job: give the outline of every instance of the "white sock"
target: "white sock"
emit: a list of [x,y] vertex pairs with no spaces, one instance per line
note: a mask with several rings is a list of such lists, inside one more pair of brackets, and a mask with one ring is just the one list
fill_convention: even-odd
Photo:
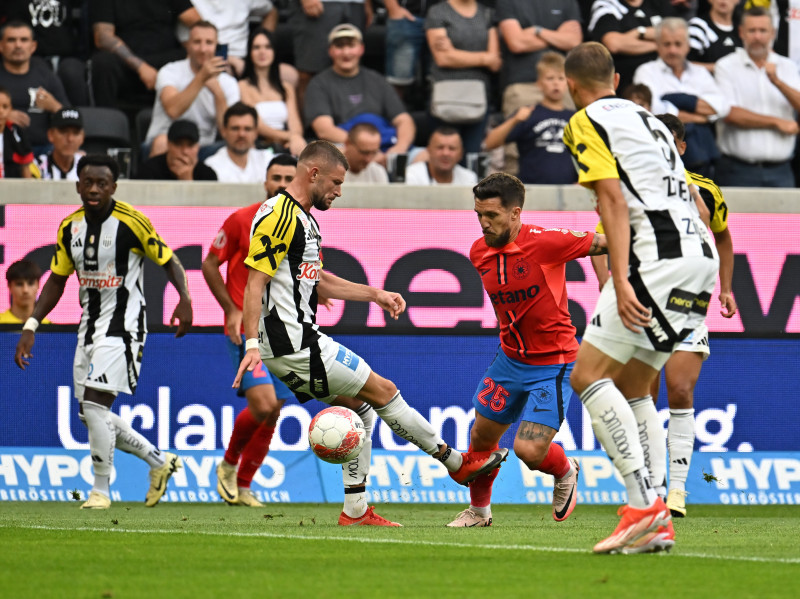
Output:
[[[445,444],[443,440],[438,436],[429,422],[425,419],[414,409],[409,406],[398,391],[392,400],[385,406],[375,410],[380,418],[384,421],[395,434],[418,447],[431,456],[440,451]],[[438,458],[450,472],[456,472],[461,466],[461,454],[449,448]]]
[[366,513],[368,507],[367,503],[365,486],[359,486],[357,487],[346,487],[345,490],[343,512],[348,516],[352,518],[358,518],[362,516]]
[[657,494],[664,499],[666,495],[666,436],[657,411],[651,395],[629,400],[630,405],[636,418],[638,429],[646,466],[650,474],[651,485]]
[[358,456],[357,457],[342,465],[343,486],[365,485],[370,468],[372,443],[371,437],[373,432],[375,420],[375,411],[366,403],[356,411],[363,423],[365,428],[365,442]]
[[111,420],[115,428],[116,436],[116,447],[124,452],[132,454],[142,459],[152,468],[157,468],[164,465],[165,459],[161,451],[159,450],[142,435],[136,431],[125,421],[115,413],[109,411]]
[[491,518],[492,514],[491,510],[491,506],[479,507],[472,505],[470,505],[469,509],[479,516],[486,518]]
[[627,401],[610,379],[600,379],[591,384],[580,394],[580,398],[590,415],[594,432],[609,457],[624,479],[630,506],[644,509],[655,501],[656,495],[649,483],[649,473],[644,463],[643,453],[637,431],[636,419]]
[[667,436],[669,452],[669,488],[685,491],[685,486],[691,462],[695,438],[695,430],[694,409],[670,409],[670,416]]
[[95,481],[92,490],[109,497],[110,476],[112,471],[116,436],[114,426],[111,420],[109,408],[90,402],[82,402],[85,423],[88,429],[88,437]]

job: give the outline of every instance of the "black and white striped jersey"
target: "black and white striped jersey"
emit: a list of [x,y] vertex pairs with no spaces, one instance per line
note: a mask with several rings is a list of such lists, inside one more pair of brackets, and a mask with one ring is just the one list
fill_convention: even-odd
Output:
[[591,188],[593,182],[605,179],[618,179],[628,207],[631,230],[631,264],[691,256],[713,257],[706,229],[701,223],[690,193],[686,174],[671,133],[654,115],[632,102],[614,97],[608,97],[596,101],[572,116],[564,134],[564,141],[575,159],[580,184]]
[[251,229],[250,249],[245,264],[270,276],[262,302],[262,317],[259,329],[262,355],[269,357],[278,357],[295,353],[316,343],[319,334],[316,322],[317,294],[316,288],[321,276],[322,265],[321,254],[321,237],[318,224],[313,217],[305,212],[298,202],[284,191],[264,203],[255,214]]
[[129,204],[112,199],[112,208],[101,223],[88,223],[83,207],[64,219],[59,226],[55,250],[51,263],[51,272],[65,276],[76,273],[80,285],[79,300],[83,311],[78,332],[79,343],[89,346],[107,336],[143,341],[146,330],[145,303],[143,291],[143,262],[145,256],[160,266],[169,261],[173,253],[155,230],[147,217]]
[[695,17],[690,20],[688,28],[690,41],[690,52],[688,58],[692,62],[713,63],[733,52],[738,47],[742,47],[742,41],[735,26],[728,30],[722,28],[712,21],[709,15],[702,17]]

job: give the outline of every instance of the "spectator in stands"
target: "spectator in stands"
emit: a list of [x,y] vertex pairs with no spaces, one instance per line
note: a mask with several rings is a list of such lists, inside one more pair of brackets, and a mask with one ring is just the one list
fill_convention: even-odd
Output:
[[646,84],[652,92],[652,113],[657,114],[667,113],[677,116],[686,126],[687,150],[683,156],[683,161],[687,169],[707,177],[714,177],[713,167],[719,156],[710,123],[727,116],[731,106],[722,93],[708,70],[688,61],[689,48],[689,35],[687,22],[677,17],[669,17],[659,22],[655,29],[658,58],[639,66],[634,75],[634,83]]
[[376,157],[380,154],[381,136],[380,131],[373,125],[369,123],[360,123],[351,128],[346,139],[343,153],[349,162],[349,168],[346,179],[346,183],[365,183],[382,184],[390,182],[386,169],[375,161]]
[[[250,30],[249,26],[251,17],[259,19],[261,27],[274,32],[278,21],[278,11],[271,0],[239,0],[232,2],[220,2],[216,0],[191,0],[201,19],[213,23],[216,27],[218,32],[219,44],[227,46],[227,60],[235,76],[241,76],[244,68]],[[189,32],[187,26],[179,23],[177,31],[179,40],[183,43],[188,42]]]
[[477,184],[478,180],[476,173],[458,164],[464,153],[461,137],[457,129],[448,125],[443,125],[436,128],[431,135],[427,148],[428,157],[427,161],[416,162],[408,166],[405,173],[405,183],[409,185],[462,185],[473,186]]
[[654,27],[664,16],[673,16],[668,3],[663,3],[658,0],[595,0],[592,7],[588,30],[592,39],[605,45],[612,54],[616,69],[620,76],[619,89],[625,89],[632,81],[635,70],[642,64],[657,58]]
[[272,33],[263,28],[257,28],[249,40],[241,79],[239,83],[240,94],[243,102],[255,108],[258,114],[258,135],[269,143],[277,144],[287,149],[294,155],[298,155],[306,145],[297,99],[295,87],[288,82],[281,80],[280,67],[276,59],[274,37]]
[[385,61],[385,73],[387,81],[392,84],[407,106],[411,100],[410,92],[415,83],[422,79],[422,72],[426,72],[429,56],[424,30],[425,16],[428,8],[441,0],[383,0],[387,15],[385,37],[386,54]]
[[727,117],[718,123],[718,143],[723,156],[717,166],[717,182],[721,185],[756,187],[794,187],[795,182],[790,162],[795,148],[795,138],[798,134],[797,113],[800,108],[800,76],[797,65],[791,60],[777,54],[771,50],[775,32],[770,15],[762,8],[753,8],[744,13],[739,31],[744,47],[718,61],[715,70],[716,80],[723,94],[731,103],[732,107]]
[[190,120],[180,119],[171,123],[168,130],[166,152],[150,158],[141,165],[137,174],[137,179],[196,181],[217,181],[217,175],[213,169],[198,160],[200,135],[197,125]]
[[266,170],[274,154],[272,149],[258,150],[255,146],[257,135],[257,124],[258,116],[254,108],[241,102],[237,102],[228,108],[224,114],[221,132],[226,144],[213,155],[205,160],[205,164],[213,169],[217,175],[217,180],[230,183],[263,183]]
[[0,156],[0,178],[28,178],[32,176],[29,166],[33,161],[33,155],[28,144],[24,133],[18,125],[10,121],[10,116],[12,112],[12,101],[10,93],[0,86],[0,148],[3,152]]
[[520,107],[513,116],[489,132],[484,143],[486,150],[490,150],[508,142],[515,142],[519,149],[519,179],[527,184],[569,184],[577,182],[577,174],[571,156],[562,140],[564,130],[575,110],[566,108],[564,99],[567,94],[567,85],[564,70],[564,56],[555,52],[545,52],[537,62],[537,86],[542,90],[537,104]]
[[[151,144],[150,157],[165,151],[166,133],[170,123],[179,118],[192,120],[200,128],[200,144],[210,156],[217,147],[208,148],[215,142],[226,108],[240,100],[239,87],[235,79],[225,71],[226,59],[215,55],[217,40],[216,28],[211,23],[199,21],[191,26],[186,58],[166,65],[159,70],[155,88],[157,96],[153,108],[152,119],[144,142]],[[201,151],[201,161],[205,156],[205,152]]]
[[80,57],[84,48],[80,48],[76,35],[76,24],[72,16],[73,8],[80,5],[80,0],[3,0],[0,7],[0,24],[18,20],[29,24],[33,29],[37,47],[35,55],[46,60],[57,74],[64,87],[70,104],[74,106],[90,105],[86,75],[86,63]]
[[[0,324],[23,324],[31,317],[37,298],[42,271],[37,263],[28,259],[21,259],[12,263],[6,271],[6,277],[10,300],[10,305],[8,309],[0,314]],[[53,324],[47,319],[43,319],[41,324]]]
[[2,58],[0,66],[0,84],[10,93],[13,109],[8,120],[26,130],[27,139],[37,154],[48,149],[47,132],[49,124],[49,115],[61,109],[68,101],[61,81],[43,60],[32,57],[37,46],[31,26],[21,21],[11,21],[3,27],[0,39]]
[[[380,128],[382,140],[381,147],[383,152],[400,154],[408,152],[415,135],[415,123],[394,89],[379,72],[360,66],[360,60],[365,50],[360,30],[351,24],[342,24],[334,28],[328,36],[330,56],[333,64],[314,77],[310,83],[306,96],[304,114],[307,125],[311,127],[318,138],[341,144],[347,139],[347,131],[358,122],[370,122]],[[381,164],[385,164],[385,156],[379,155],[377,159]]]
[[[296,66],[299,72],[298,89],[298,105],[304,108],[306,90],[312,78],[330,65],[332,56],[326,53],[325,38],[335,26],[346,23],[350,24],[361,32],[371,24],[373,16],[372,0],[299,0],[291,3],[291,11],[288,22],[293,35],[293,52]],[[328,50],[330,45],[330,40],[328,40]]]
[[622,98],[629,100],[651,112],[652,104],[652,93],[649,87],[644,84],[629,84],[621,94]]
[[168,63],[182,59],[187,54],[175,36],[175,28],[178,21],[188,26],[201,19],[189,0],[89,0],[89,14],[96,50],[91,59],[91,82],[96,105],[114,107],[122,97],[127,101],[139,101],[143,107],[149,106],[153,95],[147,93],[155,88],[158,70]]
[[[433,59],[430,76],[433,85],[431,110],[434,126],[448,124],[459,131],[466,153],[480,152],[488,121],[491,73],[498,72],[502,65],[497,30],[493,23],[492,11],[475,0],[448,0],[430,8],[426,17],[426,37]],[[453,117],[443,117],[443,110],[437,109],[437,83],[456,80],[481,82],[484,95],[483,99],[485,103],[483,113],[480,117],[465,121],[456,110]],[[458,102],[458,97],[439,98],[449,102]],[[476,97],[480,92],[468,92]]]
[[692,18],[689,23],[690,47],[689,60],[706,68],[713,74],[715,63],[721,58],[735,51],[736,47],[743,47],[734,19],[734,12],[739,0],[709,0],[710,10],[707,14]]
[[[499,29],[503,64],[500,77],[502,93],[502,111],[504,115],[513,117],[517,110],[525,106],[532,107],[542,101],[542,89],[537,84],[537,63],[545,52],[555,50],[565,53],[582,42],[581,17],[577,0],[540,0],[533,2],[526,0],[497,0],[495,18]],[[518,174],[518,149],[515,143],[506,144],[503,170],[512,174]],[[571,98],[568,93],[563,100],[569,108],[575,108]]]
[[48,180],[61,180],[78,181],[77,164],[80,158],[86,153],[80,150],[84,141],[84,132],[82,115],[77,108],[63,108],[51,116],[49,128],[47,132],[48,139],[53,147],[52,151],[39,155],[36,159],[35,177]]
[[289,154],[276,154],[269,163],[266,173],[266,178],[264,185],[268,198],[274,197],[279,192],[285,190],[289,183],[293,180],[296,173],[297,159]]

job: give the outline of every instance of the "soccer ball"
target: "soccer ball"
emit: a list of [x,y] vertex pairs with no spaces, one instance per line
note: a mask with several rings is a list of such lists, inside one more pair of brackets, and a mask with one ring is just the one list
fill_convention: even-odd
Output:
[[329,407],[318,413],[310,423],[308,434],[309,445],[316,455],[325,462],[336,464],[344,464],[357,456],[363,447],[366,437],[365,427],[359,416],[353,411],[343,407]]

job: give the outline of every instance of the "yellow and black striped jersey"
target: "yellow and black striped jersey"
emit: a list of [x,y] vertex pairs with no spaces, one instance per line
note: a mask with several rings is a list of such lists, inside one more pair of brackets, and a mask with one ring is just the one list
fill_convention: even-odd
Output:
[[172,256],[172,251],[157,233],[147,217],[129,204],[112,199],[112,209],[101,223],[91,223],[86,220],[84,208],[80,208],[63,220],[59,226],[55,249],[51,264],[52,273],[64,276],[76,273],[80,284],[79,299],[83,311],[79,328],[79,343],[90,345],[106,336],[127,338],[142,341],[146,332],[145,303],[143,292],[143,261],[145,256],[160,266],[166,264]]
[[[717,185],[712,180],[690,171],[686,171],[688,177],[691,183],[698,187],[700,195],[704,202],[710,213],[710,228],[713,233],[719,233],[727,229],[727,223],[728,209],[721,191]],[[601,220],[596,225],[596,232],[602,234],[605,232]]]
[[321,277],[322,266],[321,253],[321,237],[318,224],[313,217],[305,212],[298,202],[284,191],[261,205],[253,219],[249,252],[244,264],[270,276],[262,303],[262,317],[259,328],[262,351],[266,351],[267,357],[277,357],[290,354],[313,345],[319,337],[318,326],[315,321],[317,305],[317,285]]
[[713,256],[705,227],[697,227],[700,221],[690,193],[686,174],[671,133],[655,116],[636,104],[612,96],[600,99],[573,115],[564,133],[564,141],[575,161],[580,184],[592,188],[594,182],[606,179],[619,179],[622,193],[627,203],[631,230],[631,263],[640,263],[686,256]]
[[687,171],[690,181],[698,187],[699,193],[710,213],[710,229],[714,234],[719,233],[727,229],[728,208],[720,189],[712,180],[695,173]]

